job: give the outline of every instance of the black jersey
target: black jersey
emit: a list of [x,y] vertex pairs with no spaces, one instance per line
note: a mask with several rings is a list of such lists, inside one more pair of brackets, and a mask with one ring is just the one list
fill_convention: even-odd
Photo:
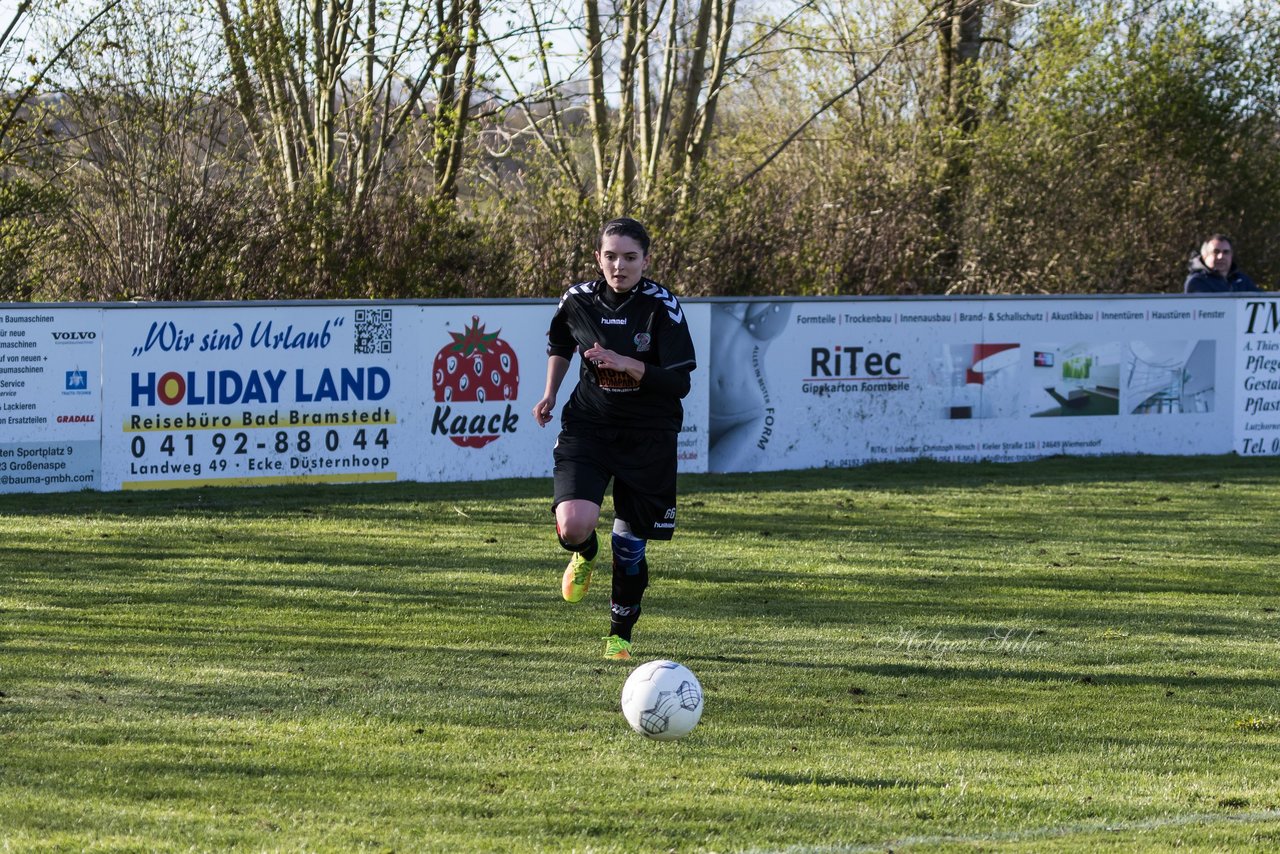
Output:
[[575,285],[564,293],[548,330],[548,354],[569,359],[599,342],[604,348],[646,363],[644,379],[638,382],[625,372],[602,369],[582,359],[578,384],[562,414],[564,427],[581,424],[675,431],[682,429],[683,409],[680,400],[688,391],[688,375],[696,366],[694,347],[683,310],[676,297],[659,284],[644,278],[612,307],[605,299],[608,286],[604,279]]

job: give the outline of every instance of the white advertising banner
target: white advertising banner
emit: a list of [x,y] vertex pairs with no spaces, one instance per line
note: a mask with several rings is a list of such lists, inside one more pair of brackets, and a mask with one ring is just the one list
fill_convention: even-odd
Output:
[[[421,446],[409,478],[421,481],[448,481],[519,477],[549,477],[561,411],[576,384],[580,365],[576,355],[557,397],[555,419],[544,428],[537,426],[531,411],[544,393],[547,367],[546,332],[555,309],[554,303],[521,304],[453,305],[422,307],[420,329],[411,337],[420,348],[414,398],[404,414]],[[695,370],[693,386],[685,402],[685,428],[679,446],[681,472],[706,471],[706,417],[709,387],[706,369]],[[685,307],[700,360],[708,341],[709,305]]]
[[0,492],[57,492],[101,488],[100,414],[102,310],[94,308],[31,308],[8,305],[0,310],[0,451]]
[[110,311],[104,343],[103,452],[103,489],[169,488],[212,484],[235,485],[290,483],[394,481],[411,465],[415,451],[401,424],[401,413],[415,393],[416,364],[402,359],[412,332],[402,324],[408,311],[391,306],[283,305],[191,307]]
[[[559,416],[579,373],[576,360],[559,395],[555,421],[542,430],[530,414],[545,385],[545,334],[556,303],[540,300],[511,302],[4,306],[0,315],[0,492],[142,489],[213,485],[550,477]],[[678,447],[681,472],[770,471],[928,458],[951,461],[1018,460],[1065,454],[1205,454],[1280,455],[1280,299],[1262,295],[1193,297],[804,299],[682,301],[699,356]]]
[[853,466],[870,462],[927,458],[955,461],[1026,459],[1061,454],[1204,454],[1230,451],[1233,418],[1231,353],[1235,336],[1234,304],[1216,300],[1135,298],[1131,300],[918,300],[718,303],[713,307],[711,331],[713,345],[709,464],[717,472]]
[[708,429],[713,391],[711,352],[712,348],[711,328],[712,306],[707,303],[692,303],[681,301],[693,340],[698,366],[691,376],[691,390],[684,400],[684,424],[678,443],[678,468],[681,473],[706,473],[709,469],[709,433]]
[[[546,371],[546,328],[555,306],[546,304],[470,305],[423,306],[417,319],[414,390],[414,400],[405,414],[419,448],[410,479],[421,481],[459,481],[514,477],[535,477],[549,473],[557,423],[541,430],[532,418],[531,410],[543,393]],[[561,395],[563,401],[574,384],[570,375]]]
[[1236,371],[1236,392],[1241,401],[1237,409],[1234,450],[1243,456],[1280,455],[1280,299],[1249,299],[1239,304],[1237,331],[1238,349]]

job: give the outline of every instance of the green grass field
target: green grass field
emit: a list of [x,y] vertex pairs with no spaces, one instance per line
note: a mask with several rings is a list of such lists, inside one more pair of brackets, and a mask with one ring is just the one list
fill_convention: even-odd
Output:
[[1052,459],[1019,465],[910,464],[849,470],[684,478],[677,539],[649,548],[654,577],[636,635],[638,659],[675,658],[696,671],[707,694],[702,724],[680,743],[649,742],[629,730],[617,707],[628,665],[599,659],[607,622],[607,571],[579,606],[558,599],[562,553],[549,521],[549,481],[0,497],[0,851],[753,851],[1258,849],[1280,847],[1280,592],[1277,583],[1280,459]]

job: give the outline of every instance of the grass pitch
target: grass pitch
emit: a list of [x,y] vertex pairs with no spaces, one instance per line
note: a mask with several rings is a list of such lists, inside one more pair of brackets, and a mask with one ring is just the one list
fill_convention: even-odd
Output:
[[639,659],[670,657],[692,667],[707,693],[700,727],[679,743],[648,742],[630,731],[617,708],[628,666],[598,659],[607,625],[607,570],[581,605],[560,602],[557,581],[566,557],[554,542],[546,482],[514,482],[0,497],[0,851],[184,850],[445,851],[812,851],[1199,848],[1274,850],[1280,843],[1280,718],[1276,515],[1280,459],[1055,459],[1019,465],[910,464],[847,470],[683,479],[680,530],[672,543],[650,545],[653,579],[636,636]]

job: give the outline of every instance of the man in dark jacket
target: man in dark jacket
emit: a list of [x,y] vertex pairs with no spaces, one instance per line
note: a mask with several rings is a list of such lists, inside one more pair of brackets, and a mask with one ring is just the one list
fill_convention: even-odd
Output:
[[1236,267],[1232,243],[1229,237],[1223,234],[1214,234],[1207,239],[1189,261],[1189,272],[1184,284],[1184,293],[1217,293],[1255,291],[1259,290],[1250,277]]

